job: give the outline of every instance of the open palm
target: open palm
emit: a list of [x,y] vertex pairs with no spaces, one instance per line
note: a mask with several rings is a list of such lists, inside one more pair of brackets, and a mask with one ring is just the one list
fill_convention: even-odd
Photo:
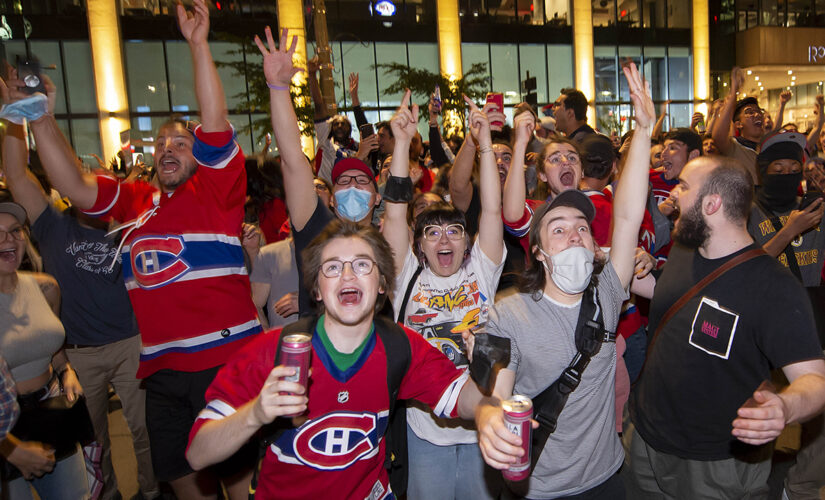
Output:
[[282,30],[278,48],[276,48],[270,27],[266,27],[265,34],[267,41],[267,45],[256,35],[254,40],[260,51],[263,57],[263,63],[264,73],[267,81],[271,86],[288,87],[293,76],[302,69],[293,66],[293,58],[297,45],[298,38],[294,35],[287,49],[288,32],[287,28]]
[[185,39],[190,43],[203,42],[207,41],[209,29],[209,15],[208,8],[204,0],[194,0],[192,12],[187,11],[183,5],[178,3],[176,10],[179,28]]

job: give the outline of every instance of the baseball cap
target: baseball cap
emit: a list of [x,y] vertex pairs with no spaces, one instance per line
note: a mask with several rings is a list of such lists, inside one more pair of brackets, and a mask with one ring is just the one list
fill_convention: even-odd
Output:
[[556,122],[553,117],[545,116],[540,119],[540,123],[541,127],[547,130],[551,131],[555,131],[556,126]]
[[336,184],[338,177],[345,172],[351,170],[357,170],[363,173],[372,180],[375,185],[374,176],[370,167],[360,160],[356,158],[344,158],[337,161],[333,167],[331,175],[332,184]]
[[789,131],[781,129],[773,133],[769,134],[763,138],[758,147],[757,164],[761,169],[767,168],[768,165],[774,161],[782,159],[789,159],[797,161],[801,164],[804,160],[804,153],[807,142],[806,136],[798,132]]
[[580,143],[579,148],[582,154],[581,156],[582,166],[584,170],[585,164],[600,165],[606,163],[611,163],[616,160],[617,156],[612,141],[606,136],[599,134],[590,134]]
[[574,208],[582,212],[588,222],[591,223],[595,216],[596,209],[588,196],[577,189],[573,189],[561,192],[549,202],[544,204],[536,210],[533,216],[533,222],[531,226],[531,232],[536,227],[548,212],[555,208],[564,206]]
[[0,213],[6,213],[12,215],[23,226],[26,222],[26,218],[27,218],[25,209],[20,205],[14,202],[9,201],[0,203]]

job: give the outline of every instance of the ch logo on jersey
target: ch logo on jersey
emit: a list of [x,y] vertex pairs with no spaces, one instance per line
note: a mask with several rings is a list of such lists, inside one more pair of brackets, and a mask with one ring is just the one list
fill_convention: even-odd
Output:
[[309,422],[297,432],[294,441],[294,451],[297,458],[304,464],[323,470],[337,470],[344,469],[363,457],[376,453],[378,448],[377,419],[376,414],[368,413],[334,412]]
[[189,270],[190,266],[180,258],[185,248],[185,244],[182,238],[178,236],[150,236],[135,240],[132,244],[130,249],[132,270],[136,281],[141,288],[150,289],[159,287],[176,280]]

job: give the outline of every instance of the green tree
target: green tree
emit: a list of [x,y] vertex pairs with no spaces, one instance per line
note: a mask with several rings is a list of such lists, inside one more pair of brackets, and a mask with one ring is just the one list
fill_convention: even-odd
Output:
[[[442,100],[442,112],[447,116],[463,117],[465,105],[462,95],[466,95],[478,103],[484,96],[489,83],[486,63],[475,63],[464,74],[462,78],[452,80],[438,73],[434,73],[426,69],[412,68],[404,64],[396,63],[374,65],[396,79],[383,90],[387,94],[395,94],[402,93],[409,88],[413,97],[428,100],[437,85],[440,89]],[[445,123],[446,133],[463,133],[463,119],[454,124],[456,129],[452,130],[450,126]],[[426,107],[424,112],[419,114],[419,118],[423,120],[427,119]]]

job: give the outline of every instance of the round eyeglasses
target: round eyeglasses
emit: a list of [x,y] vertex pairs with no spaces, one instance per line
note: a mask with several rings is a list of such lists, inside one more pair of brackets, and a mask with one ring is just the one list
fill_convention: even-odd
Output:
[[460,224],[452,224],[445,226],[433,225],[429,225],[424,228],[423,235],[424,239],[430,241],[439,241],[443,235],[446,235],[449,240],[460,240],[464,238],[465,230],[464,226]]
[[361,257],[348,261],[344,261],[337,259],[328,260],[321,265],[321,271],[324,276],[328,278],[335,278],[342,275],[346,264],[350,264],[351,267],[354,274],[358,276],[364,276],[371,273],[375,264],[373,260],[365,257]]

